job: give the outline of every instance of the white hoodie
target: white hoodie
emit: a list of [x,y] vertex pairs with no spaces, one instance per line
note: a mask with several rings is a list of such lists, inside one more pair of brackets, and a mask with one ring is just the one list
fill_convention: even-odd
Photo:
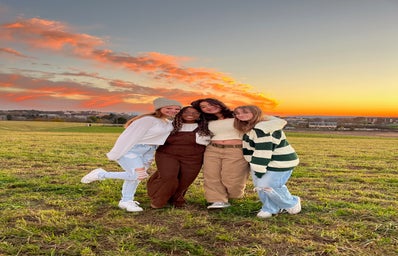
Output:
[[156,145],[162,145],[165,141],[169,135],[173,128],[172,121],[158,118],[151,116],[145,116],[136,120],[129,125],[118,138],[110,152],[106,153],[109,160],[117,160],[129,151],[133,146],[137,144]]

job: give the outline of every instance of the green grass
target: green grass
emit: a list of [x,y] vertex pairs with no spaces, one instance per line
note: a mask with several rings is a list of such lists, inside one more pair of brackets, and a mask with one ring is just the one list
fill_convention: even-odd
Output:
[[266,220],[257,219],[255,216],[261,205],[249,181],[245,198],[232,201],[232,207],[222,210],[207,211],[202,186],[201,174],[187,193],[188,207],[183,209],[168,208],[157,210],[150,209],[144,181],[138,188],[136,197],[145,211],[139,214],[126,212],[116,207],[120,197],[121,181],[109,180],[87,184],[80,184],[81,177],[94,168],[101,167],[111,170],[120,170],[117,164],[106,159],[105,155],[110,149],[123,128],[119,127],[96,126],[88,127],[84,124],[68,123],[0,121],[0,255],[398,255],[398,137],[360,136],[288,132],[288,139],[298,152],[301,162],[294,172],[288,184],[290,191],[302,198],[303,210],[299,215],[282,214]]
[[72,132],[95,133],[114,133],[116,132],[121,133],[124,128],[120,125],[117,126],[109,124],[90,124],[90,126],[86,123],[60,122],[55,122],[33,121],[28,122],[24,121],[0,121],[0,131],[18,131],[55,132]]

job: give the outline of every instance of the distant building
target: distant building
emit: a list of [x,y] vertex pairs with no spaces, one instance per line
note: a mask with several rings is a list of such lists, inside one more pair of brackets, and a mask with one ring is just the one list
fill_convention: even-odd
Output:
[[322,121],[320,122],[309,122],[308,125],[309,128],[318,129],[336,129],[337,127],[337,122],[328,122]]

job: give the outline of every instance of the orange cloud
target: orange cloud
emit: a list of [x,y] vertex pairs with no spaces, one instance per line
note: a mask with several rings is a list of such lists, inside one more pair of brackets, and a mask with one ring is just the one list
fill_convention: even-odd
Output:
[[0,53],[5,53],[13,55],[18,57],[27,58],[31,58],[13,49],[9,48],[0,48]]
[[[41,79],[15,74],[8,74],[0,73],[0,101],[5,104],[11,103],[24,104],[30,103],[40,109],[47,105],[53,105],[66,110],[74,110],[78,109],[87,110],[98,109],[96,110],[123,112],[126,111],[148,111],[152,110],[152,99],[157,95],[161,95],[165,97],[174,98],[181,100],[184,104],[188,104],[190,97],[196,98],[203,97],[203,95],[183,90],[172,88],[152,88],[146,87],[120,80],[110,80],[108,81],[112,88],[118,88],[118,90],[109,90],[95,87],[91,85],[72,82],[56,82],[45,79]],[[138,104],[141,109],[135,109]],[[181,99],[189,99],[184,102]],[[77,73],[77,75],[82,75],[82,73]],[[72,75],[72,72],[67,75]]]
[[96,37],[85,34],[73,33],[69,32],[68,26],[60,22],[35,18],[30,19],[21,19],[15,22],[1,25],[1,31],[0,38],[6,40],[23,42],[33,47],[54,50],[67,50],[68,45],[78,53],[84,53],[85,51],[104,44],[102,40]]
[[[134,56],[124,53],[118,53],[111,50],[97,48],[104,45],[104,41],[100,38],[85,34],[72,32],[71,28],[64,23],[36,18],[30,19],[21,19],[16,22],[0,25],[0,39],[26,44],[27,46],[56,52],[90,60],[99,63],[103,63],[138,73],[142,73],[150,78],[166,82],[170,87],[182,84],[188,86],[192,90],[166,89],[152,88],[119,81],[108,83],[118,89],[130,90],[130,94],[138,96],[140,94],[132,91],[138,88],[144,95],[149,92],[154,96],[167,96],[167,93],[173,91],[172,97],[188,103],[200,97],[212,97],[220,99],[232,107],[244,104],[255,104],[267,111],[276,106],[277,102],[266,97],[262,94],[250,91],[251,86],[239,83],[235,79],[215,70],[203,68],[186,67],[181,64],[192,59],[188,57],[173,56],[155,52],[144,53]],[[117,100],[109,100],[110,105]],[[94,100],[87,104],[96,104]],[[85,72],[80,75],[87,75]],[[105,105],[97,103],[101,106]]]

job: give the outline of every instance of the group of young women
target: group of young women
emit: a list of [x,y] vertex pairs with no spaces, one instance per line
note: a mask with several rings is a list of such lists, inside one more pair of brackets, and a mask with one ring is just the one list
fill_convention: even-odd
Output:
[[230,207],[229,199],[239,198],[243,197],[248,177],[251,174],[255,188],[262,203],[262,207],[257,216],[261,218],[268,218],[284,211],[294,215],[301,211],[300,197],[291,195],[286,184],[299,160],[296,153],[287,141],[283,129],[287,121],[274,117],[265,117],[259,107],[250,105],[237,107],[233,112],[221,101],[211,98],[200,99],[183,108],[180,102],[164,98],[158,98],[153,101],[155,112],[135,117],[127,122],[124,130],[107,156],[111,160],[117,161],[124,171],[120,172],[108,172],[101,168],[95,169],[81,179],[81,183],[89,183],[97,180],[112,179],[124,179],[119,207],[130,212],[138,212],[143,210],[134,199],[135,192],[139,182],[149,176],[147,171],[154,157],[157,169],[147,181],[147,192],[150,199],[152,208],[161,208],[169,204],[179,208],[186,204],[184,196],[202,168],[204,181],[204,193],[209,210]]

